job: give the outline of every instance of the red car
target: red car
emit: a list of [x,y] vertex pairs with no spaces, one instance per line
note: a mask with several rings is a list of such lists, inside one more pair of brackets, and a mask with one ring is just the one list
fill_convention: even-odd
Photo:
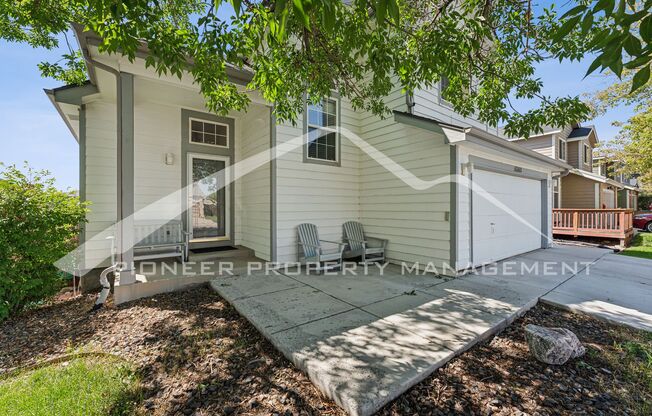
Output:
[[633,222],[633,226],[636,228],[648,231],[648,232],[652,232],[652,212],[650,213],[638,214],[634,216]]

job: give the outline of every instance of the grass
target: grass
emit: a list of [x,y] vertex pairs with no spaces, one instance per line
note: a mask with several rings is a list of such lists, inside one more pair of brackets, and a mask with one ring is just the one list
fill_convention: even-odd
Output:
[[56,415],[61,416],[74,415],[101,416],[110,415],[130,415],[139,400],[139,383],[137,377],[128,365],[113,359],[93,357],[91,358],[79,358],[63,363],[55,364],[22,373],[0,380],[0,415],[31,415],[35,416]]
[[632,241],[632,245],[620,253],[623,255],[648,259],[652,259],[652,233],[647,233],[639,232]]
[[[615,329],[613,334],[618,341],[614,343],[614,349],[609,350],[605,350],[606,359],[612,366],[612,368],[617,369],[624,375],[625,380],[632,384],[632,388],[641,389],[648,398],[652,393],[652,332],[636,331],[620,329]],[[630,394],[626,393],[622,396],[624,400],[632,400],[631,406],[637,410],[637,414],[642,415],[648,415],[652,414],[652,403],[648,400],[632,399]]]

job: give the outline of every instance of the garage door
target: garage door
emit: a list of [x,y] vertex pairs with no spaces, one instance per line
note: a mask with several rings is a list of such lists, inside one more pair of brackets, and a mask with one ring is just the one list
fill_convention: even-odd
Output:
[[[540,232],[542,219],[541,204],[541,181],[481,170],[475,170],[473,174],[473,182],[509,208],[520,218],[489,201],[475,191],[473,197],[473,257],[475,265],[485,264],[537,249],[541,247],[541,236]],[[519,220],[524,220],[526,224]]]

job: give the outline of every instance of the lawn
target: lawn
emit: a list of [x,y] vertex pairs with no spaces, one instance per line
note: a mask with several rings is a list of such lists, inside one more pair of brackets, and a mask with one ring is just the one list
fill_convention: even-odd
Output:
[[115,359],[87,357],[54,364],[6,377],[0,381],[0,415],[32,415],[36,416],[56,415],[61,416],[86,415],[90,416],[131,414],[138,401],[138,380],[128,365]]
[[652,259],[652,233],[640,232],[634,238],[630,247],[621,252],[621,254],[629,256],[650,259]]

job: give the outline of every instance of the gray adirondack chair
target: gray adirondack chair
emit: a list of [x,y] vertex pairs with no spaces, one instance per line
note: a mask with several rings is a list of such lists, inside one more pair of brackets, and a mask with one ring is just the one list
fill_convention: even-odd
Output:
[[381,262],[385,262],[385,252],[388,241],[389,240],[366,236],[362,224],[356,221],[348,221],[343,224],[344,241],[347,242],[347,248],[342,256],[345,258],[361,257],[361,263],[368,263],[377,261]]
[[[299,262],[303,264],[311,263],[316,265],[318,271],[336,269],[341,267],[342,259],[342,254],[345,247],[344,243],[319,239],[317,226],[309,223],[304,223],[297,226],[298,246],[298,252]],[[322,243],[328,243],[329,247],[325,248]]]

